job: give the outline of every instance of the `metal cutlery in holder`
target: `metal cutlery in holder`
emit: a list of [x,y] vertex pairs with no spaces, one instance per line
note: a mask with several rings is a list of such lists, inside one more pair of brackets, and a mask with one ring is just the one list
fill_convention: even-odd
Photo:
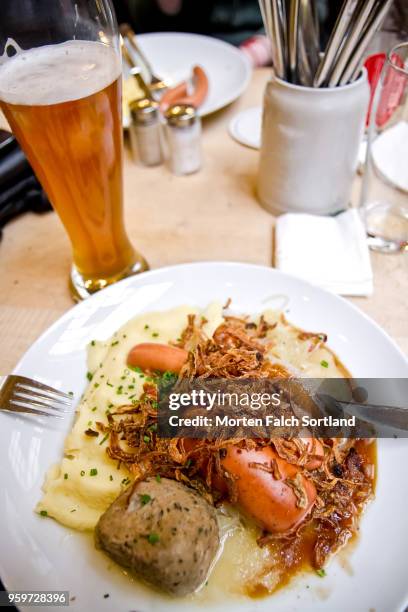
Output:
[[263,206],[272,213],[295,212],[307,212],[317,214],[332,214],[347,208],[353,178],[357,165],[359,148],[364,129],[370,94],[366,72],[361,66],[364,50],[386,16],[393,0],[345,0],[325,50],[320,50],[316,0],[259,0],[266,32],[270,40],[274,72],[265,90],[262,127],[262,138],[258,184],[258,195]]

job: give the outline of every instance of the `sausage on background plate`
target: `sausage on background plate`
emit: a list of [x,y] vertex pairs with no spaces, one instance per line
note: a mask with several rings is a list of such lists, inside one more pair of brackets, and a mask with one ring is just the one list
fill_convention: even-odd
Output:
[[203,103],[207,96],[209,87],[208,78],[204,70],[199,66],[193,66],[193,92],[189,94],[188,91],[188,84],[186,80],[165,92],[160,101],[160,107],[163,113],[171,106],[175,104],[180,104],[193,105],[197,110]]

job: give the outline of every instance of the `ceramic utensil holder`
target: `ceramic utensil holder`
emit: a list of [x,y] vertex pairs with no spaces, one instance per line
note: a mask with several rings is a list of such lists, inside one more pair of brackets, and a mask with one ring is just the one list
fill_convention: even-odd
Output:
[[267,84],[264,96],[261,149],[258,182],[258,196],[263,207],[272,213],[299,212],[324,215],[332,214],[345,209],[348,205],[352,183],[357,168],[359,148],[364,131],[370,92],[365,68],[353,84],[331,88],[312,88],[295,85],[274,77]]

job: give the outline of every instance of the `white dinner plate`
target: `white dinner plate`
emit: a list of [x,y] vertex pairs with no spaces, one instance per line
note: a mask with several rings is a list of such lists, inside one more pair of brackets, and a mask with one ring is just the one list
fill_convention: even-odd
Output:
[[261,145],[262,112],[262,107],[256,106],[258,107],[252,107],[240,112],[232,118],[229,124],[229,134],[239,143],[254,149],[259,149]]
[[[215,605],[197,606],[188,599],[181,601],[152,595],[151,591],[129,580],[102,553],[95,551],[91,538],[69,530],[52,520],[36,515],[33,510],[41,495],[41,488],[46,470],[61,457],[64,438],[72,423],[72,417],[57,423],[49,419],[41,422],[2,413],[0,417],[0,501],[1,511],[0,534],[0,576],[9,590],[68,590],[72,598],[70,609],[82,612],[159,612],[197,612],[204,609],[213,612],[346,612],[401,612],[408,602],[407,559],[408,527],[408,446],[404,440],[383,440],[379,442],[377,498],[368,508],[361,522],[361,537],[345,559],[342,553],[329,564],[325,578],[309,573],[273,596],[257,600],[225,600]],[[215,299],[224,302],[230,296],[235,311],[253,313],[287,302],[285,309],[288,319],[304,329],[327,333],[329,345],[353,374],[360,377],[408,377],[408,365],[406,359],[393,342],[376,324],[350,303],[298,279],[269,268],[244,264],[215,262],[182,265],[160,269],[124,280],[71,309],[33,344],[17,366],[15,373],[33,377],[60,389],[74,392],[76,402],[84,390],[86,378],[86,345],[93,339],[107,338],[120,326],[139,313],[165,309],[186,303],[204,306]],[[58,608],[38,607],[44,612]],[[21,610],[29,612],[32,608],[22,606]]]
[[[252,72],[249,60],[243,52],[230,44],[215,38],[189,33],[170,33],[161,32],[136,35],[137,42],[153,67],[153,71],[161,78],[169,80],[173,86],[186,79],[191,77],[193,66],[200,65],[206,72],[209,82],[208,96],[199,110],[201,116],[205,116],[223,108],[238,98],[245,90],[249,82]],[[128,127],[129,118],[124,119],[124,127]]]

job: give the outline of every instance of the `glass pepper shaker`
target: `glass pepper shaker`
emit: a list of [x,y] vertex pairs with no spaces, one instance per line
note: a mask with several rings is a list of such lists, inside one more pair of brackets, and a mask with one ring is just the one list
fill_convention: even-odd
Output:
[[159,111],[159,105],[155,101],[145,98],[131,102],[129,107],[131,120],[130,128],[129,129],[132,154],[135,161],[140,161],[143,165],[150,166],[155,166],[161,164],[163,160],[161,126]]
[[202,162],[201,137],[201,123],[200,118],[194,106],[183,104],[176,104],[169,107],[165,113],[166,125],[166,131],[168,150],[168,163],[171,170],[175,175],[188,175],[196,172],[201,168]]

